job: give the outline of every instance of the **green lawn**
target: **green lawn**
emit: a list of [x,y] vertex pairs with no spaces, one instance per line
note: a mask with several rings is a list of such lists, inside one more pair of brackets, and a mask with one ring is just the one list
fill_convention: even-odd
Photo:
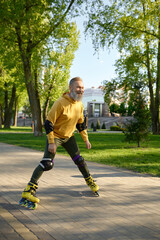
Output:
[[[138,172],[151,174],[156,176],[160,176],[160,135],[150,135],[150,141],[142,144],[140,148],[136,148],[136,144],[130,144],[125,142],[123,133],[89,133],[89,138],[92,145],[92,150],[87,150],[81,138],[80,134],[75,133],[75,136],[81,151],[81,155],[88,161],[92,161],[108,165],[115,166],[132,170]],[[16,145],[30,148],[38,150],[43,151],[44,149],[46,138],[45,134],[41,137],[34,137],[31,128],[23,128],[22,132],[19,127],[18,130],[15,127],[14,131],[13,129],[8,133],[7,133],[0,129],[0,142],[3,142]],[[65,151],[62,147],[58,147],[57,153],[67,155]],[[14,134],[16,130],[18,134]],[[27,131],[29,133],[23,133]]]
[[4,128],[0,129],[0,133],[5,133],[9,132],[12,133],[17,132],[15,133],[20,132],[32,132],[32,128],[30,127],[12,127],[9,129],[2,129]]

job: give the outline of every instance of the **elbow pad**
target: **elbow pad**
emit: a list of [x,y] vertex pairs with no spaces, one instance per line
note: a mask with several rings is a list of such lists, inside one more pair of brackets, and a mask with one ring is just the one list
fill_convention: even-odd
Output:
[[77,123],[76,127],[78,130],[80,132],[86,129],[87,129],[87,127],[85,123],[85,122],[81,123]]
[[44,127],[46,131],[46,134],[48,134],[53,131],[54,128],[52,122],[48,120],[46,120],[44,124]]

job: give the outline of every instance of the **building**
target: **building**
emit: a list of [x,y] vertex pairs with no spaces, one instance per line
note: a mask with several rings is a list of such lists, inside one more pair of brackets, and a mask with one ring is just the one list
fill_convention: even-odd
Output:
[[104,101],[104,93],[101,86],[99,88],[91,87],[93,88],[88,88],[84,90],[83,100],[82,100],[84,108],[88,115],[88,117],[105,117],[109,116],[109,110],[108,106]]

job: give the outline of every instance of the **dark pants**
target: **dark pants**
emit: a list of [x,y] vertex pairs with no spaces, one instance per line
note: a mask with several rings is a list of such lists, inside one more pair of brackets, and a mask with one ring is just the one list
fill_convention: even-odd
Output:
[[[57,147],[61,145],[61,146],[65,148],[65,149],[73,160],[76,156],[80,155],[80,152],[74,136],[70,137],[72,138],[61,139],[55,138],[55,143]],[[43,174],[44,170],[41,165],[38,165],[34,171],[31,178],[31,182],[37,184],[38,181],[42,174]],[[79,163],[77,166],[82,174],[84,178],[86,178],[90,176],[90,174],[86,163],[84,160],[83,164],[79,165]],[[41,160],[45,159],[49,159],[53,160],[55,156],[55,155],[48,151],[48,141],[47,139],[43,159]]]

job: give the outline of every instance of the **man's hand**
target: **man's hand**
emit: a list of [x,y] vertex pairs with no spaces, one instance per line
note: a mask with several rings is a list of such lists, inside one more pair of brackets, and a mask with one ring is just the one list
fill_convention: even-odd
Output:
[[55,143],[50,143],[48,146],[48,151],[52,153],[53,154],[57,153],[56,152],[56,148],[57,148]]
[[88,141],[85,142],[86,146],[87,149],[91,149],[91,143]]

